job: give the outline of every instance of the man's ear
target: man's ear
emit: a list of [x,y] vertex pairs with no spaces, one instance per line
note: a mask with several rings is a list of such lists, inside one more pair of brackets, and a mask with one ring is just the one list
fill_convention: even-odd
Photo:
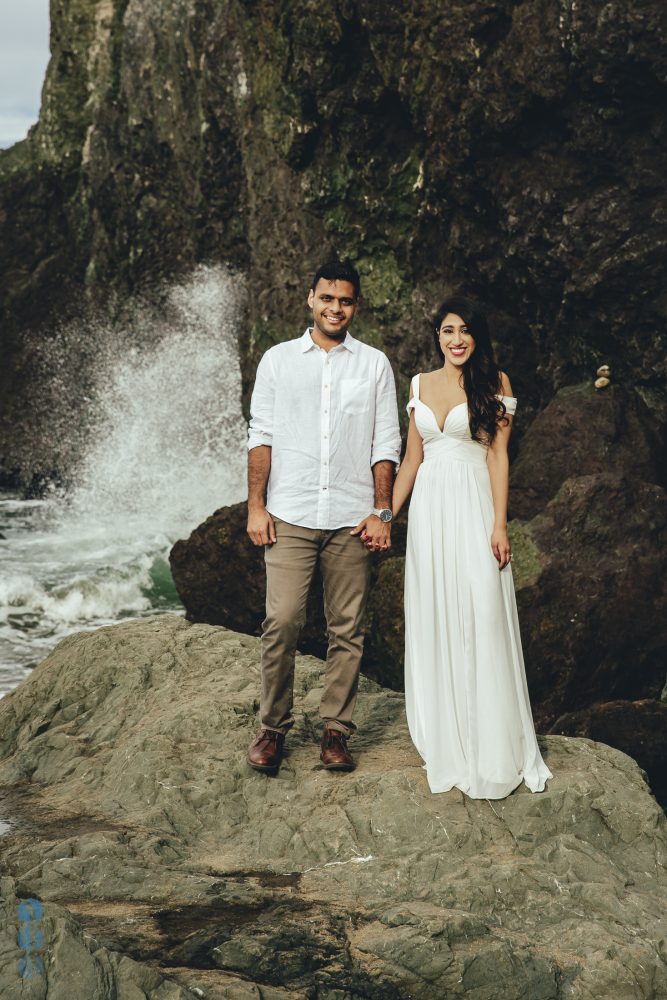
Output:
[[307,302],[308,306],[312,309],[314,302],[314,290],[311,288],[309,292]]

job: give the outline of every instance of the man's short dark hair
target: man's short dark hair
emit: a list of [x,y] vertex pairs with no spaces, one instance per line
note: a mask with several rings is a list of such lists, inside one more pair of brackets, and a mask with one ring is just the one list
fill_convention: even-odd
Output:
[[355,292],[355,297],[358,298],[360,294],[360,275],[348,258],[342,261],[332,261],[324,264],[317,269],[311,287],[314,291],[319,280],[324,279],[330,281],[347,281],[353,285]]

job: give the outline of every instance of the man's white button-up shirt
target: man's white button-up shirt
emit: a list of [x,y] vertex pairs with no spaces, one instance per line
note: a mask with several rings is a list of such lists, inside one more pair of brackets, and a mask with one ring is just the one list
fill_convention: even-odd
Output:
[[266,352],[259,363],[251,403],[248,450],[264,444],[272,448],[271,467],[267,490],[267,511],[282,520],[300,526],[329,530],[355,525],[369,514],[374,506],[373,464],[385,460],[398,464],[401,446],[394,377],[387,357],[380,351],[357,340],[347,333],[343,342],[327,352],[314,343],[309,329],[298,339],[276,345]]

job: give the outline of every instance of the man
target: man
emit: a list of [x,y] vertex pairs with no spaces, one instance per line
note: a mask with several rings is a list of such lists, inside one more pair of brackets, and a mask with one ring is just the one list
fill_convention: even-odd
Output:
[[314,570],[319,562],[323,582],[329,641],[320,713],[323,723],[321,758],[325,769],[351,770],[355,766],[346,739],[356,728],[352,720],[363,646],[363,620],[368,593],[371,552],[390,548],[392,484],[400,449],[395,383],[386,355],[352,338],[348,330],[359,304],[360,276],[347,261],[326,264],[316,272],[308,298],[314,324],[298,339],[274,346],[261,358],[252,397],[248,447],[248,534],[255,545],[264,545],[267,580],[266,614],[262,636],[261,732],[248,751],[248,764],[260,771],[274,772],[280,766],[285,736],[295,721],[292,712],[295,650]]

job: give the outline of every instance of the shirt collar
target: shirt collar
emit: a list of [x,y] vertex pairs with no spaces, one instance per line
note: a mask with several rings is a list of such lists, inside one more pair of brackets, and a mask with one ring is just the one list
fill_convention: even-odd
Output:
[[[304,333],[301,339],[301,351],[304,353],[317,346],[313,341],[311,335],[311,328],[307,328]],[[352,353],[356,352],[357,344],[356,340],[352,337],[348,331],[342,344],[336,346],[343,346]]]

